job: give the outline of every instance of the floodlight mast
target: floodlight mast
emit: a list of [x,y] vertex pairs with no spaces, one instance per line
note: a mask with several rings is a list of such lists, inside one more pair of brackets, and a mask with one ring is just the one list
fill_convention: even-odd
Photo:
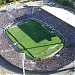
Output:
[[24,60],[22,60],[22,64],[23,70],[23,75],[25,75],[25,69],[24,64]]
[[42,1],[42,7],[43,5],[43,0]]
[[25,57],[25,53],[20,53],[20,60],[22,60],[22,65],[23,71],[23,75],[25,75],[25,71],[24,62],[26,58]]

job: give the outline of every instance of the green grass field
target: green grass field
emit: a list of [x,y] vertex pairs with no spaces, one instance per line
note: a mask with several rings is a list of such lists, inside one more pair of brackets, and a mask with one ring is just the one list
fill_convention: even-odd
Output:
[[62,39],[60,39],[59,35],[58,37],[56,33],[51,33],[51,31],[49,31],[42,27],[43,25],[40,23],[36,21],[32,20],[26,20],[25,22],[17,26],[15,25],[13,25],[6,30],[6,32],[7,34],[14,43],[19,42],[17,45],[20,49],[21,50],[24,52],[26,52],[24,53],[30,57],[31,57],[35,58],[33,57],[38,58],[44,58],[49,56],[60,49],[61,48],[63,47],[63,43]]

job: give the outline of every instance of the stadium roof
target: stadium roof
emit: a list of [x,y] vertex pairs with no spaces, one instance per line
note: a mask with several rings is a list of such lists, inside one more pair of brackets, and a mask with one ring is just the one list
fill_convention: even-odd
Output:
[[55,16],[69,24],[73,26],[74,28],[75,26],[75,15],[68,11],[64,9],[55,7],[51,7],[46,5],[44,6],[41,7],[41,8]]

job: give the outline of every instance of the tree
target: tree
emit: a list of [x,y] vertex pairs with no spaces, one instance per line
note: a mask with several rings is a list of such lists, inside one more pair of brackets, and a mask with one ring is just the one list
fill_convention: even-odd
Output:
[[0,5],[3,4],[7,3],[6,2],[6,0],[0,0]]
[[13,0],[13,2],[16,2],[16,0]]
[[58,2],[66,6],[71,6],[72,8],[73,5],[72,0],[58,0]]
[[9,3],[10,1],[11,0],[6,0],[6,3]]

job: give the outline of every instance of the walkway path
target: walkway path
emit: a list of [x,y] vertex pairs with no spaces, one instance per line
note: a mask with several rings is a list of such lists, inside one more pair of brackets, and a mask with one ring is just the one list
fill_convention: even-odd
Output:
[[34,1],[36,2],[30,1],[32,2],[21,2],[11,3],[4,6],[1,6],[0,8],[0,12],[2,10],[6,10],[6,7],[10,5],[11,5],[16,9],[24,8],[24,6],[40,6],[41,4],[40,3],[42,2],[38,1]]
[[0,75],[5,75],[4,71],[2,69],[0,65]]

